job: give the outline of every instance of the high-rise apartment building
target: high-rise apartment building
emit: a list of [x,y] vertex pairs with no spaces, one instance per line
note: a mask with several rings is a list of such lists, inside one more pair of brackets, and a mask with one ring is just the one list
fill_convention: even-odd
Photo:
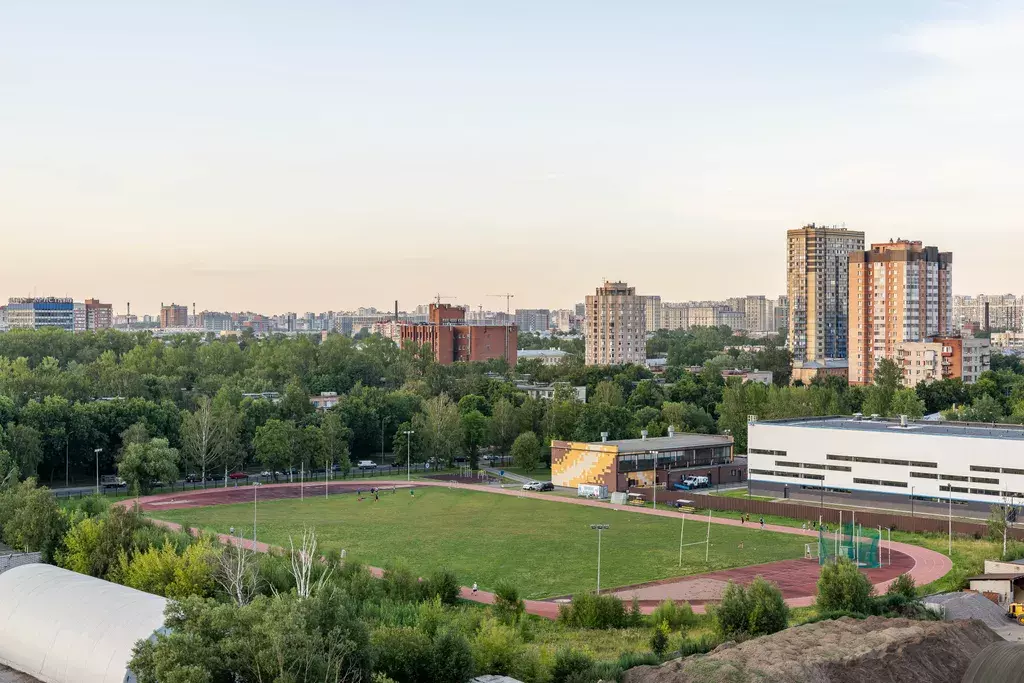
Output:
[[974,296],[954,295],[952,319],[955,330],[973,323],[983,330],[1001,330],[1020,331],[1024,325],[1024,298],[1010,294],[1000,295],[989,295],[981,294]]
[[98,330],[112,328],[114,319],[112,304],[107,303],[103,303],[98,300],[93,298],[84,300],[85,316],[85,330]]
[[846,358],[848,348],[849,254],[864,249],[864,233],[843,228],[810,225],[787,232],[787,249],[788,347],[797,363]]
[[519,332],[545,332],[549,330],[551,326],[551,313],[549,309],[515,309],[515,324]]
[[887,243],[871,244],[871,250],[851,253],[849,259],[849,380],[851,384],[866,384],[872,381],[874,369],[883,358],[896,359],[897,344],[924,341],[931,337],[949,337],[952,331],[952,253],[938,251],[937,247],[924,247],[921,241],[898,240]]
[[689,330],[689,304],[685,303],[675,303],[667,302],[662,304],[661,311],[661,329],[670,330]]
[[788,296],[783,295],[773,302],[773,316],[772,333],[776,333],[781,330],[784,335],[788,333],[789,325],[789,301]]
[[934,337],[925,341],[901,342],[896,345],[896,362],[903,370],[903,385],[912,388],[919,384],[938,380],[960,378],[965,384],[974,384],[982,373],[990,369],[990,341],[984,338],[962,337]]
[[662,328],[662,304],[660,295],[649,295],[644,296],[645,304],[645,311],[646,333],[652,333]]
[[603,365],[633,363],[644,363],[646,359],[646,298],[637,295],[635,289],[622,282],[605,282],[603,286],[596,289],[595,294],[586,296],[585,359],[586,365]]
[[187,306],[173,304],[167,305],[161,304],[160,317],[160,328],[181,328],[188,327],[189,319],[189,310]]

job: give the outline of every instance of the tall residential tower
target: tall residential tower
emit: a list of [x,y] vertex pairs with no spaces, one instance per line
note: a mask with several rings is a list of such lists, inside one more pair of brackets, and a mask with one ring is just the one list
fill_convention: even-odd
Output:
[[601,365],[634,363],[643,364],[646,360],[646,297],[637,295],[635,289],[622,282],[605,282],[603,286],[596,289],[595,294],[586,296],[585,361],[587,365]]
[[849,275],[849,380],[851,384],[866,384],[872,381],[873,371],[883,357],[896,360],[898,346],[903,342],[920,342],[930,338],[948,336],[952,331],[952,253],[939,251],[937,247],[924,247],[921,241],[896,240],[872,245],[870,250],[850,254]]
[[829,360],[847,358],[848,339],[849,253],[864,249],[864,232],[811,224],[787,233],[787,247],[788,343],[795,364],[823,362]]

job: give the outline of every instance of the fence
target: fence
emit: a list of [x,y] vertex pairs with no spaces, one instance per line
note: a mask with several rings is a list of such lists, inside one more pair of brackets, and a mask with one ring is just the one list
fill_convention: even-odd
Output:
[[[783,503],[717,496],[687,492],[686,497],[695,507],[719,511],[732,511],[748,513],[752,516],[775,516],[813,522],[821,521],[832,526],[840,524],[840,514],[844,523],[850,521],[856,511],[856,522],[866,529],[879,527],[906,531],[948,533],[949,521],[944,518],[915,516],[891,513],[843,510],[804,504]],[[952,533],[972,536],[980,538],[988,533],[987,524],[953,520]],[[1011,528],[1007,530],[1007,537],[1024,541],[1024,528]]]
[[[356,480],[360,479],[398,476],[406,473],[407,469],[406,465],[386,465],[366,469],[354,467],[347,473],[340,472],[326,473],[322,470],[305,472],[302,480],[308,483],[322,481],[327,477],[332,481]],[[151,493],[165,493],[220,488],[225,488],[223,477],[191,482],[179,481],[167,486],[155,487]],[[279,474],[276,478],[272,475],[266,476],[260,473],[248,473],[244,479],[228,479],[227,487],[250,485],[255,482],[266,483],[298,483],[301,477],[297,471],[290,479],[288,474]],[[76,488],[64,489],[50,489],[52,494],[59,498],[82,498],[95,495],[95,486],[84,485]],[[126,487],[105,487],[101,485],[99,489],[101,495],[124,496],[128,493]],[[412,463],[408,469],[418,473],[445,473],[446,470],[429,470],[424,463]]]
[[41,552],[33,552],[31,553],[12,553],[0,555],[0,573],[3,573],[13,568],[27,564],[37,563],[41,562]]

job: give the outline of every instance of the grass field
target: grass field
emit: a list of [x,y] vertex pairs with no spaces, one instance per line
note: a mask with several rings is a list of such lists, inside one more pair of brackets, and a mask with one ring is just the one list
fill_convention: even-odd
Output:
[[748,494],[746,489],[733,489],[731,490],[715,492],[710,492],[710,495],[751,500],[770,501],[776,500],[774,499],[776,498],[763,496],[749,495]]
[[[804,540],[796,536],[712,524],[710,562],[705,565],[703,545],[684,548],[682,568],[677,566],[681,520],[525,498],[439,488],[420,488],[414,497],[403,491],[383,494],[378,503],[369,498],[359,502],[354,495],[260,503],[257,515],[257,539],[284,547],[306,527],[314,527],[322,549],[346,549],[350,557],[380,567],[401,564],[422,575],[445,565],[456,572],[465,585],[476,581],[484,589],[492,588],[500,578],[510,579],[530,598],[553,597],[593,588],[596,584],[597,535],[588,525],[607,522],[612,527],[602,534],[602,588],[606,588],[802,556]],[[152,516],[225,533],[234,525],[237,534],[252,537],[252,504],[161,511]],[[707,524],[687,520],[684,543],[704,541]]]

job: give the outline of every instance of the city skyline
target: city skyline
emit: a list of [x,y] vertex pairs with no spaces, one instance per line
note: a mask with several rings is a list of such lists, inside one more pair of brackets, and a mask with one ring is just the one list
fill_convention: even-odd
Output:
[[6,296],[92,296],[147,312],[170,299],[214,310],[323,310],[425,303],[433,293],[456,296],[459,304],[503,309],[486,295],[514,291],[516,308],[570,307],[604,280],[622,280],[671,302],[786,291],[784,231],[813,222],[863,230],[869,243],[910,236],[957,254],[957,292],[1015,292],[1015,252],[991,247],[1020,233],[1014,178],[1021,176],[1024,141],[1017,128],[1024,102],[1012,84],[1024,55],[1024,14],[1007,2],[867,2],[840,8],[819,3],[647,3],[647,8],[528,3],[502,8],[455,2],[395,12],[376,6],[341,6],[315,1],[247,9],[244,23],[228,7],[147,6],[110,0],[96,3],[25,3],[0,12],[1,206],[7,253],[19,254],[0,270],[0,291]]

